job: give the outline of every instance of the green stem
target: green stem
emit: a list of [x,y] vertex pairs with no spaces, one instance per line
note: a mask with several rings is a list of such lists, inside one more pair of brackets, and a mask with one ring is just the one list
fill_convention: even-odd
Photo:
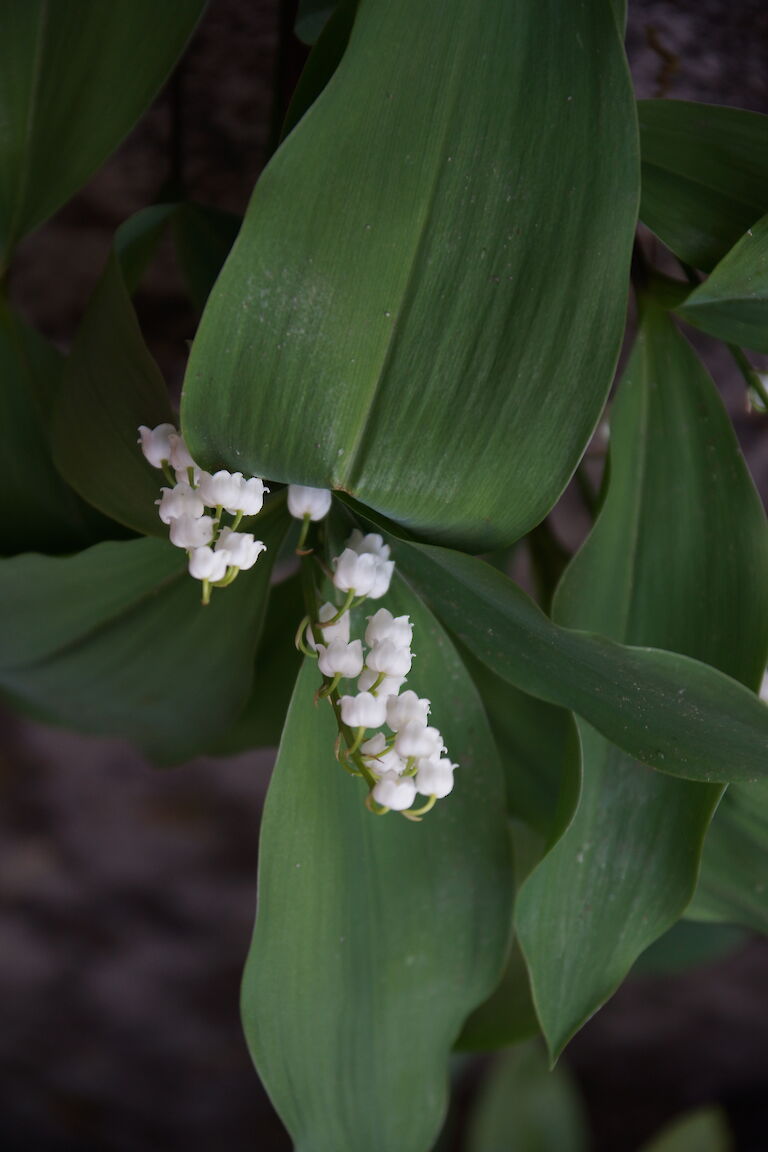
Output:
[[210,602],[211,594],[211,584],[209,580],[202,580],[202,597],[201,602],[203,606],[207,606]]
[[301,530],[296,549],[296,554],[301,554],[304,549],[311,522],[311,516],[307,513],[303,517]]
[[342,606],[338,610],[335,615],[328,620],[319,622],[318,626],[322,629],[334,624],[338,622],[341,618],[349,609],[352,605],[355,598],[355,593],[353,588],[348,593]]
[[175,474],[171,468],[168,460],[163,460],[161,463],[161,468],[166,479],[168,481],[172,488],[176,486],[177,482]]

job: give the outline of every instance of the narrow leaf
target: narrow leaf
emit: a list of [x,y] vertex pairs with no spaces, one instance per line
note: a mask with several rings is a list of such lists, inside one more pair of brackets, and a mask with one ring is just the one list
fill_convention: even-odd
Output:
[[624,325],[628,260],[637,211],[638,177],[634,112],[614,11],[604,0],[568,5],[488,0],[480,7],[461,0],[363,0],[345,54],[330,82],[272,159],[254,192],[240,235],[206,309],[187,370],[182,405],[185,433],[205,466],[241,467],[279,480],[343,489],[391,517],[434,538],[480,547],[508,543],[540,521],[566,485],[599,417],[609,387]]
[[313,702],[320,679],[314,663],[306,662],[297,683],[265,809],[262,829],[257,923],[244,981],[243,1018],[248,1042],[259,1072],[299,1152],[423,1152],[433,1145],[446,1108],[448,1053],[466,1015],[486,996],[497,981],[507,947],[511,901],[509,860],[500,771],[480,700],[447,636],[418,600],[400,586],[384,602],[393,610],[412,614],[416,657],[409,684],[432,699],[432,712],[459,767],[454,792],[416,825],[392,813],[381,819],[363,808],[364,786],[346,775],[333,756],[336,728],[330,707]]
[[0,43],[0,268],[16,240],[47,218],[75,192],[116,147],[154,97],[182,51],[204,7],[204,0],[69,0],[65,4],[43,0],[1,0],[0,17],[3,33]]
[[665,99],[638,102],[642,164],[641,218],[681,260],[699,268],[710,271],[755,221],[768,212],[768,116],[733,108]]

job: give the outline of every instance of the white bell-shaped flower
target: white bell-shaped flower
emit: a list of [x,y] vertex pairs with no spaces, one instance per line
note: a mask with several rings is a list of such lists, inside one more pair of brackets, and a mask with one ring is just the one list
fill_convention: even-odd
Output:
[[360,554],[367,553],[372,554],[383,560],[388,560],[390,555],[390,546],[384,543],[383,537],[375,533],[364,535],[359,529],[354,529],[345,546],[352,549]]
[[192,517],[188,515],[183,515],[170,523],[170,537],[171,543],[178,547],[188,549],[201,547],[210,543],[213,538],[215,525],[214,520],[209,516]]
[[430,710],[430,701],[425,698],[419,698],[414,691],[409,690],[398,696],[391,696],[387,702],[387,723],[392,731],[397,732],[409,722],[415,722],[425,729],[427,725],[427,720]]
[[411,807],[416,795],[416,786],[413,778],[399,776],[395,771],[388,771],[380,777],[372,790],[373,799],[382,806],[395,811],[403,811]]
[[398,730],[395,739],[395,747],[399,755],[405,758],[429,758],[439,756],[445,750],[441,734],[437,728],[426,726],[419,720],[411,720]]
[[359,596],[368,596],[376,581],[378,560],[371,554],[358,554],[354,550],[347,548],[334,561],[335,568],[333,578],[334,586],[342,592],[348,592],[352,591]]
[[157,502],[159,515],[162,522],[166,525],[182,516],[197,518],[203,515],[205,506],[197,490],[192,488],[188,483],[180,482],[172,488],[161,487],[162,498]]
[[[338,612],[338,608],[330,602],[325,602],[318,611],[318,621],[327,625],[321,629],[323,640],[329,642],[339,639],[348,643],[350,636],[350,613],[345,611],[334,624],[327,624]],[[308,639],[310,647],[315,647],[311,629],[308,629]]]
[[256,540],[252,534],[235,532],[229,528],[223,528],[215,546],[216,551],[222,553],[226,556],[228,564],[241,570],[247,570],[253,566],[262,552],[266,550],[266,546],[263,541]]
[[[377,599],[386,594],[389,589],[395,566],[394,561],[385,561],[377,558],[374,580],[370,589],[367,595],[370,599]],[[362,554],[361,559],[365,556],[369,554]]]
[[[385,697],[396,696],[405,680],[405,677],[395,677],[385,676],[378,685],[376,689],[376,695],[380,697]],[[370,669],[364,668],[358,680],[358,688],[360,692],[370,691],[373,685],[378,680],[378,674]]]
[[326,516],[331,507],[332,495],[330,490],[297,485],[289,485],[287,501],[289,513],[297,519],[303,519],[306,515],[313,521],[318,521]]
[[170,461],[173,444],[171,438],[179,436],[173,424],[163,423],[152,429],[146,426],[140,426],[138,430],[140,437],[139,441],[143,454],[150,464],[158,469],[165,463]]
[[215,582],[224,578],[227,570],[227,560],[225,555],[206,546],[191,549],[189,556],[189,562],[188,566],[190,574],[197,579]]
[[415,780],[417,791],[425,796],[434,796],[440,800],[452,791],[454,783],[454,770],[457,766],[446,758],[429,758],[419,760]]
[[402,647],[409,647],[412,641],[413,628],[408,615],[395,617],[386,608],[381,608],[369,618],[365,634],[365,642],[369,647],[384,640],[390,640]]
[[341,717],[344,723],[353,729],[361,727],[374,729],[382,726],[386,717],[386,698],[373,696],[370,692],[362,692],[355,696],[343,696],[340,700]]
[[200,477],[199,488],[200,493],[207,506],[215,508],[220,506],[228,512],[233,514],[237,512],[241,487],[241,482],[243,478],[241,473],[232,473],[222,469],[213,474],[202,472]]
[[412,655],[409,647],[401,647],[390,640],[383,640],[372,647],[366,658],[366,667],[379,674],[404,677],[410,670],[412,662]]
[[358,676],[363,666],[362,642],[358,639],[348,643],[341,639],[337,639],[326,644],[317,644],[318,664],[321,672],[326,676],[332,678],[338,675],[346,678]]
[[241,481],[237,511],[246,516],[256,515],[263,509],[264,495],[270,491],[264,484],[262,480],[256,477]]
[[187,469],[197,467],[190,453],[182,436],[178,433],[174,431],[169,437],[171,454],[169,458],[171,466],[176,470],[186,474]]
[[365,757],[374,757],[384,752],[387,744],[387,738],[383,732],[377,732],[374,736],[365,741],[360,748],[361,754]]

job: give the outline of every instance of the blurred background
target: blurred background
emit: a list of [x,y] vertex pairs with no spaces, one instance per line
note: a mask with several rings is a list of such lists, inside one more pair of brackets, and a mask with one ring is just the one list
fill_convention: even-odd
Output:
[[[291,1146],[253,1071],[239,1026],[237,989],[253,922],[260,813],[274,754],[267,750],[225,760],[203,759],[170,771],[156,771],[123,742],[76,736],[2,714],[0,729],[0,1146],[3,1152],[281,1152]],[[307,51],[291,34],[295,5],[269,0],[212,0],[177,73],[122,146],[79,195],[19,248],[10,291],[22,314],[66,351],[119,223],[179,182],[191,200],[242,213]],[[594,1152],[633,1152],[670,1118],[697,1105],[716,1103],[725,1109],[737,1152],[768,1149],[768,943],[745,938],[724,957],[680,974],[636,974],[574,1040],[564,1059],[583,1101]],[[628,50],[637,93],[732,104],[768,114],[768,7],[760,0],[630,0]],[[178,388],[197,319],[186,300],[169,247],[161,252],[136,299],[146,339],[174,390]],[[768,496],[768,420],[747,411],[743,383],[728,357],[703,336],[694,340],[724,393],[762,497]],[[441,1147],[456,1150],[486,1065],[481,1058],[456,1061],[457,1119]],[[589,525],[577,491],[567,493],[555,517],[556,530],[570,549],[576,546]]]

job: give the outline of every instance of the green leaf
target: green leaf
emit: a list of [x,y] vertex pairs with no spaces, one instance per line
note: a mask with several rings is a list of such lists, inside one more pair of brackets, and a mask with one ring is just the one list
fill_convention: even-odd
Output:
[[168,531],[158,518],[155,502],[165,481],[161,472],[147,464],[138,445],[138,425],[154,426],[175,420],[161,372],[145,345],[130,296],[176,206],[170,204],[147,208],[118,228],[112,252],[81,323],[65,371],[54,412],[52,438],[55,462],[62,474],[84,499],[113,519],[147,535],[166,536]]
[[186,555],[165,541],[143,539],[97,545],[68,558],[55,558],[29,554],[0,562],[0,629],[4,639],[0,661],[0,689],[11,702],[47,721],[91,733],[127,736],[159,762],[178,762],[206,747],[239,713],[250,688],[254,653],[262,621],[272,560],[289,525],[281,502],[254,522],[269,548],[252,572],[241,573],[231,588],[215,591],[207,609],[200,605],[200,584],[186,573]]
[[307,45],[313,45],[318,39],[337,6],[337,0],[299,0],[294,29],[296,37]]
[[676,312],[689,323],[724,341],[768,353],[768,214],[756,222],[716,266],[709,277],[691,293]]
[[563,628],[552,622],[515,583],[484,561],[441,547],[405,542],[388,523],[361,509],[358,514],[394,539],[393,555],[410,581],[468,649],[505,680],[529,694],[575,711],[615,744],[641,762],[675,776],[706,781],[754,781],[768,776],[768,710],[755,694],[708,665],[671,652],[623,645],[599,635]]
[[544,1054],[538,1044],[530,1044],[500,1056],[492,1063],[469,1124],[467,1152],[585,1152],[589,1146],[589,1132],[584,1107],[570,1076],[562,1066],[550,1071]]
[[641,220],[682,260],[706,271],[711,270],[756,220],[768,212],[768,116],[733,108],[663,99],[638,102],[642,164]]
[[204,7],[203,0],[72,0],[62,3],[46,0],[1,0],[0,15],[3,33],[0,43],[0,267],[17,239],[45,220],[80,187],[116,147],[154,97],[182,51]]
[[281,130],[281,141],[288,135],[323,91],[338,67],[346,51],[357,11],[359,0],[341,0],[336,5],[324,5],[323,13],[324,24],[295,88]]
[[416,825],[392,813],[381,819],[363,808],[364,787],[345,773],[333,757],[336,728],[330,707],[313,702],[321,679],[312,661],[305,664],[297,682],[262,820],[257,925],[244,979],[243,1016],[247,1040],[261,1076],[299,1152],[423,1152],[433,1145],[446,1108],[448,1053],[464,1019],[496,983],[507,949],[511,902],[509,858],[500,769],[479,698],[447,636],[419,601],[398,584],[384,602],[392,610],[412,614],[417,658],[409,684],[432,699],[432,712],[459,767],[454,792]]
[[642,1152],[731,1152],[733,1145],[725,1117],[719,1108],[708,1107],[700,1109],[678,1118],[668,1125],[653,1139],[643,1146]]
[[204,466],[238,467],[283,481],[342,489],[403,524],[436,538],[479,547],[506,544],[538,523],[564,488],[597,422],[610,382],[624,325],[629,251],[636,218],[638,185],[634,109],[613,10],[604,0],[548,8],[533,0],[488,0],[480,9],[461,0],[363,0],[342,62],[323,92],[271,160],[254,192],[241,233],[205,311],[188,366],[182,402],[183,430]]
[[736,923],[768,935],[768,884],[766,880],[766,860],[768,856],[768,786],[763,783],[754,785],[732,785],[727,791],[717,811],[706,840],[699,883],[694,899],[687,914],[696,920]]
[[[622,642],[654,644],[705,660],[754,687],[759,680],[768,643],[768,533],[762,508],[716,388],[690,348],[661,309],[649,308],[613,408],[609,487],[603,508],[591,535],[566,572],[555,600],[555,618],[565,625],[598,631]],[[517,902],[516,925],[531,974],[535,1004],[552,1052],[556,1053],[620,984],[639,955],[681,916],[695,889],[704,837],[721,789],[650,772],[580,720],[583,772],[581,797],[565,833],[524,885]]]
[[202,311],[236,237],[242,222],[240,217],[232,213],[192,203],[183,203],[178,205],[172,220],[172,224],[177,253],[189,294],[195,308]]
[[121,530],[102,517],[80,499],[59,474],[52,461],[47,425],[51,408],[61,377],[62,359],[53,347],[33,330],[21,322],[0,299],[0,517],[4,526],[0,553],[9,555],[30,550],[49,553],[65,552],[85,547],[102,537],[122,535]]

